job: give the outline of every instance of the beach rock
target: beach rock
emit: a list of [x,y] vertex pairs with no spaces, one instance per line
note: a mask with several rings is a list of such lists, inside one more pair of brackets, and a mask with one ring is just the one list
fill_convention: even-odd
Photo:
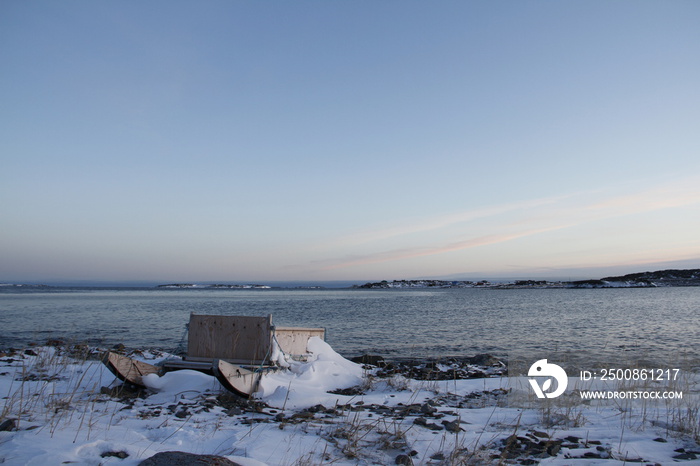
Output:
[[471,364],[481,366],[489,366],[498,365],[500,361],[496,357],[489,354],[479,354],[468,359]]
[[[235,416],[243,414],[244,411],[238,406],[234,406],[226,411],[227,416]],[[284,418],[284,414],[281,414],[282,418]]]
[[547,444],[546,449],[546,453],[551,456],[557,456],[561,449],[561,443],[555,443],[551,444]]
[[425,402],[420,408],[420,412],[426,415],[430,415],[434,414],[437,410],[436,408],[429,403]]
[[9,418],[0,423],[0,431],[11,431],[16,429],[16,420],[11,418]]
[[351,361],[357,363],[362,364],[366,364],[375,365],[375,366],[384,361],[384,357],[377,355],[364,354],[364,355],[356,357],[351,358]]
[[679,460],[693,460],[697,459],[697,456],[693,453],[684,453],[677,455],[673,456],[674,459]]
[[100,456],[103,458],[112,457],[116,457],[120,459],[124,459],[130,456],[129,455],[128,453],[124,451],[106,451],[108,452],[103,452]]
[[210,455],[199,455],[190,453],[175,451],[169,451],[167,452],[160,452],[138,464],[141,466],[242,466],[222,456]]
[[403,454],[399,454],[395,459],[395,464],[400,465],[404,465],[411,466],[414,464],[412,459],[409,455]]
[[116,398],[119,398],[123,400],[139,398],[145,398],[148,391],[139,387],[126,383],[112,387],[106,387],[104,386],[99,389],[101,394]]
[[442,423],[445,427],[445,428],[448,432],[457,433],[465,430],[460,427],[460,424],[459,419],[456,419],[450,422],[446,421],[442,421]]
[[314,413],[325,412],[326,410],[325,406],[324,406],[321,404],[317,404],[317,405],[310,407],[305,410],[309,412],[310,413]]
[[434,423],[428,423],[426,419],[422,417],[417,417],[419,418],[414,419],[413,423],[420,426],[424,427],[428,429],[436,431],[443,430],[443,427]]
[[338,389],[330,391],[327,393],[349,396],[364,395],[365,391],[359,386],[354,386],[348,388],[342,389]]

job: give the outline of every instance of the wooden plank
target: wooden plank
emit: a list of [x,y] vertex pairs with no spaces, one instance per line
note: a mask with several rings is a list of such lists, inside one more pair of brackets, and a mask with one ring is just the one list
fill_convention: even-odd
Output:
[[275,337],[280,347],[285,353],[290,355],[294,358],[304,357],[309,353],[307,345],[309,339],[314,336],[325,339],[325,328],[307,328],[285,327],[276,327],[275,332]]
[[132,359],[116,353],[108,352],[103,357],[102,361],[108,368],[112,372],[121,380],[138,386],[145,387],[142,380],[142,376],[153,373],[160,374],[160,368],[150,364]]
[[202,315],[191,314],[190,319],[188,341],[188,357],[231,359],[246,361],[253,363],[265,361],[270,355],[272,316],[262,317],[240,316]]
[[167,360],[162,363],[163,370],[167,372],[169,371],[187,369],[195,370],[206,373],[211,374],[212,372],[212,360],[204,361],[171,360]]
[[[252,366],[261,365],[268,365],[263,360],[257,361],[253,361],[241,359],[223,358],[221,359],[225,361],[233,364],[254,365]],[[193,357],[187,356],[182,359],[186,362],[201,363],[207,363],[211,364],[214,360],[220,358],[215,358]]]

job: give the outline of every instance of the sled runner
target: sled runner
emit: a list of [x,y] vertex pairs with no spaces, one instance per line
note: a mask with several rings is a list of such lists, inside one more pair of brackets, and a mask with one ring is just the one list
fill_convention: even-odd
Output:
[[107,352],[103,357],[102,361],[115,376],[121,380],[139,386],[143,386],[142,376],[153,373],[160,374],[161,370],[159,367],[112,352]]

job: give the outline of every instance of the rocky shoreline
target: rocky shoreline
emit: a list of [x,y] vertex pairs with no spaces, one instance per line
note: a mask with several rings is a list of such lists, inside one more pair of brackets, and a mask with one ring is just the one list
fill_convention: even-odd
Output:
[[509,282],[490,282],[486,280],[476,281],[453,281],[428,279],[424,280],[398,280],[374,282],[369,282],[362,285],[356,285],[352,288],[365,289],[400,289],[423,288],[476,288],[499,289],[553,289],[568,288],[572,289],[589,288],[638,288],[661,287],[679,287],[700,286],[700,269],[694,269],[682,270],[671,269],[652,272],[646,272],[596,279],[573,281],[521,280]]
[[[619,415],[614,405],[545,404],[541,407],[516,404],[506,383],[507,363],[489,354],[433,359],[389,360],[377,355],[365,355],[352,359],[363,371],[361,383],[325,392],[306,405],[296,406],[274,395],[248,401],[224,391],[213,377],[192,371],[179,371],[176,378],[163,376],[162,390],[142,389],[117,381],[99,361],[102,350],[53,340],[42,346],[0,352],[0,387],[5,406],[0,417],[0,433],[7,448],[0,456],[0,463],[7,454],[41,463],[42,451],[65,462],[153,466],[187,464],[258,466],[266,464],[394,464],[405,465],[502,464],[533,465],[545,460],[560,465],[575,459],[661,464],[699,459],[698,440],[673,428],[657,428],[654,420],[646,420],[645,407],[637,415],[630,405],[621,420],[635,426],[636,432],[626,430],[632,450],[626,444],[607,423]],[[128,350],[122,346],[113,350],[154,363],[170,355],[156,351]],[[279,455],[270,455],[281,445],[286,445]],[[649,433],[639,429],[646,424]]]

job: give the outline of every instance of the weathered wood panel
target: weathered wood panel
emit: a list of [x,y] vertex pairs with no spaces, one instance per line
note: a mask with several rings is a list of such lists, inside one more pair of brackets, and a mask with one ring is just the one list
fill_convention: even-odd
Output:
[[272,317],[231,316],[213,315],[199,315],[191,314],[190,318],[188,338],[188,357],[230,359],[248,361],[252,363],[259,363],[268,358],[271,345],[271,333]]
[[304,328],[282,327],[276,327],[275,336],[280,347],[284,352],[295,357],[307,355],[308,353],[307,345],[309,338],[316,336],[325,340],[325,328]]

